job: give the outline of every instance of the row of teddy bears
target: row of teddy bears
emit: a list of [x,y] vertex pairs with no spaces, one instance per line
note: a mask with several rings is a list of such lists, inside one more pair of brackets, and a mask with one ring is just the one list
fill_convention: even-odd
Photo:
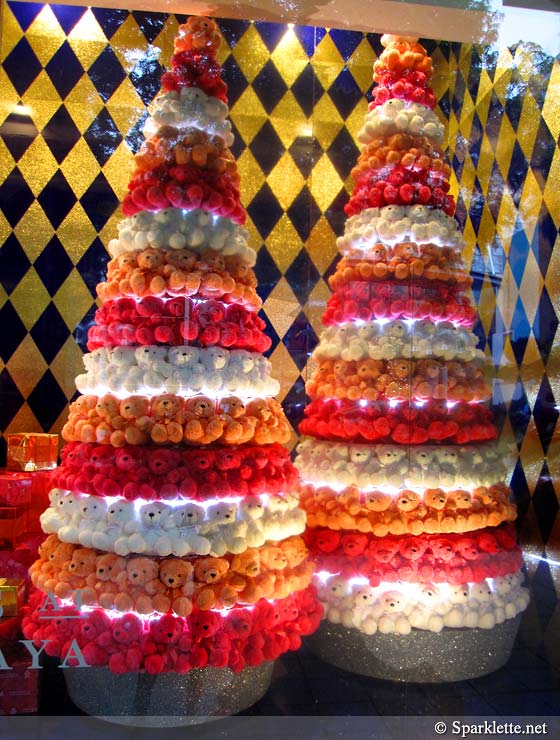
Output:
[[187,249],[156,249],[149,247],[143,250],[126,252],[108,263],[107,282],[98,283],[97,294],[103,302],[126,296],[141,298],[145,296],[195,296],[208,299],[221,299],[247,307],[256,312],[263,304],[256,292],[256,279],[254,273],[243,259],[236,255],[225,258],[211,250],[198,255]]
[[187,618],[166,614],[157,619],[147,621],[130,612],[112,620],[103,609],[95,609],[85,614],[72,606],[59,607],[56,618],[44,619],[49,609],[43,609],[44,594],[38,591],[31,596],[23,621],[23,632],[25,637],[39,643],[44,640],[46,655],[60,657],[68,654],[72,640],[76,640],[86,663],[91,666],[108,666],[113,673],[144,670],[151,675],[166,671],[181,673],[206,666],[227,667],[238,673],[247,665],[256,666],[266,660],[274,660],[288,650],[297,650],[301,645],[301,636],[312,633],[318,626],[323,612],[315,597],[313,588],[291,594],[285,599],[273,602],[264,600],[249,608],[233,608],[225,616],[216,611],[195,611]]
[[340,493],[325,486],[317,488],[311,485],[303,485],[301,493],[301,505],[306,510],[308,527],[325,527],[336,530],[357,530],[363,533],[372,533],[376,536],[433,533],[466,532],[490,526],[497,526],[506,521],[515,521],[516,509],[509,499],[509,490],[504,484],[496,484],[488,487],[482,486],[471,492],[460,489],[447,492],[441,489],[428,489],[422,498],[416,491],[402,490],[397,497],[379,490],[368,491],[363,498],[356,486],[349,486]]
[[454,585],[431,583],[410,588],[404,593],[397,589],[377,588],[366,585],[352,589],[345,580],[337,576],[328,580],[318,591],[325,610],[325,618],[334,623],[340,623],[349,628],[355,627],[366,634],[385,633],[409,634],[413,628],[439,632],[445,627],[490,629],[524,610],[529,600],[528,590],[520,586],[524,576],[518,571],[494,579]]
[[[429,319],[433,321],[449,321],[459,326],[472,327],[476,319],[476,313],[465,295],[442,294],[442,290],[437,291],[441,294],[433,297],[426,291],[426,297],[416,297],[408,295],[399,295],[398,287],[408,287],[408,285],[391,284],[392,293],[389,297],[377,294],[376,281],[371,282],[357,282],[342,285],[329,299],[322,320],[324,325],[342,324],[357,320],[365,322],[382,319],[413,319],[418,320]],[[443,285],[438,280],[438,286]],[[363,285],[365,290],[360,289]]]
[[218,496],[223,497],[281,493],[294,487],[297,482],[297,473],[289,458],[289,451],[280,444],[274,443],[265,447],[249,445],[237,448],[231,447],[219,449],[178,449],[138,447],[115,448],[108,445],[92,445],[68,442],[62,449],[62,465],[51,472],[51,485],[60,489],[104,496],[121,496],[131,501],[139,498],[149,501],[155,499],[174,500],[180,497],[188,499],[202,500]]
[[129,297],[104,303],[95,313],[95,323],[89,328],[87,346],[89,351],[108,346],[140,345],[144,346],[158,344],[179,346],[191,341],[202,347],[220,346],[226,348],[263,352],[271,347],[271,339],[263,333],[265,322],[256,314],[237,304],[225,304],[216,300],[194,301],[190,298],[177,297],[165,302],[157,297],[145,297],[137,301]]
[[472,280],[466,271],[459,252],[454,247],[441,247],[431,244],[418,245],[413,242],[401,242],[390,248],[381,243],[374,243],[349,253],[337,264],[336,272],[328,280],[330,287],[334,290],[343,284],[364,281],[389,279],[393,277],[398,280],[406,280],[412,277],[453,283],[470,284]]
[[203,557],[192,560],[174,557],[162,559],[140,556],[124,558],[113,553],[100,553],[94,549],[61,542],[53,533],[40,547],[40,558],[30,567],[30,576],[34,586],[45,592],[52,592],[57,598],[66,599],[73,595],[86,605],[99,605],[107,609],[122,611],[134,610],[142,614],[163,613],[172,610],[180,616],[188,616],[194,608],[202,610],[229,608],[237,603],[254,604],[262,598],[284,598],[294,591],[302,590],[308,586],[313,572],[313,565],[307,559],[307,550],[300,537],[289,538],[278,545],[271,545],[224,557]]
[[136,395],[120,400],[110,393],[100,397],[90,395],[80,396],[70,407],[69,417],[61,433],[66,441],[78,441],[86,443],[109,444],[115,447],[122,447],[126,445],[142,445],[151,442],[158,444],[177,444],[182,443],[203,445],[218,441],[224,444],[243,444],[249,442],[265,445],[275,442],[284,443],[290,438],[291,430],[280,405],[274,398],[250,400],[246,405],[236,396],[228,396],[217,401],[203,395],[199,395],[184,399],[172,394],[161,394],[152,398]]
[[446,401],[431,400],[420,407],[403,401],[392,402],[383,400],[363,402],[344,399],[318,399],[310,402],[305,410],[306,418],[300,423],[299,428],[301,434],[333,441],[344,440],[348,442],[395,442],[399,444],[424,444],[428,442],[441,442],[463,444],[493,440],[497,438],[497,430],[493,423],[491,413],[485,406],[457,402],[449,409]]
[[402,400],[413,399],[426,401],[431,399],[470,402],[487,400],[491,394],[490,386],[485,382],[483,369],[477,363],[443,362],[430,359],[411,360],[401,358],[388,360],[365,359],[358,362],[346,362],[342,360],[326,360],[321,362],[310,380],[306,382],[306,392],[312,399],[318,397],[373,401],[383,398]]

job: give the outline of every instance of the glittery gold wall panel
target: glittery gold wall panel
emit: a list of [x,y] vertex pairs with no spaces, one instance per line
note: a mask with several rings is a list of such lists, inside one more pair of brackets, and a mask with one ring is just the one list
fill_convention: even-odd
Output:
[[[95,286],[104,272],[107,256],[103,246],[116,232],[118,199],[125,190],[131,165],[130,148],[137,148],[146,107],[158,90],[162,64],[168,62],[179,17],[152,13],[11,2],[3,4],[0,92],[0,360],[0,431],[59,430],[66,415],[94,307]],[[560,218],[560,209],[553,183],[558,181],[558,64],[527,49],[484,56],[475,48],[428,41],[436,68],[435,86],[443,114],[449,118],[459,217],[465,224],[469,252],[476,277],[474,295],[482,314],[478,335],[497,367],[496,409],[506,437],[517,440],[521,457],[513,478],[529,539],[540,544],[557,536],[555,481],[558,464],[554,391],[558,376],[552,347],[557,324],[552,276],[559,271],[552,251]],[[238,21],[219,21],[225,40],[221,54],[236,136],[234,153],[238,159],[253,245],[259,249],[257,272],[273,346],[271,355],[289,417],[295,426],[303,413],[305,365],[320,331],[320,320],[329,292],[326,281],[336,259],[335,236],[342,230],[350,170],[358,156],[355,137],[367,108],[365,96],[371,85],[371,66],[380,48],[378,35]]]

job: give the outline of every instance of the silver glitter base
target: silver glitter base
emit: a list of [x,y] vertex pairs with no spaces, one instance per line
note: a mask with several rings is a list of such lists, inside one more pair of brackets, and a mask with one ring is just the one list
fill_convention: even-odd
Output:
[[192,670],[186,674],[164,673],[153,675],[142,672],[115,675],[106,668],[69,668],[64,670],[68,693],[75,705],[88,714],[104,720],[120,724],[148,727],[168,727],[198,724],[238,713],[256,703],[269,689],[274,662],[266,662],[256,667],[248,667],[236,675],[228,668],[217,668],[211,667]]
[[466,680],[485,675],[499,669],[508,661],[516,636],[521,619],[521,614],[489,630],[477,629],[445,629],[439,633],[414,629],[409,635],[379,634],[369,635],[323,620],[318,631],[306,639],[306,644],[314,654],[326,662],[353,673],[393,681],[424,683],[440,683]]

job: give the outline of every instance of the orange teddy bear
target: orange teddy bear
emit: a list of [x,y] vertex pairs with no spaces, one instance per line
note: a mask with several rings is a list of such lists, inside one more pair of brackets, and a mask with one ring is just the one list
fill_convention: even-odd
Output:
[[[194,604],[198,609],[206,610],[233,606],[237,601],[238,590],[226,578],[229,574],[229,562],[223,558],[207,557],[195,561],[194,575],[197,587],[194,593]],[[242,578],[242,583],[236,584],[241,588],[245,583]]]
[[216,412],[216,403],[206,396],[196,396],[186,400],[184,416],[185,420],[183,438],[187,443],[198,444],[208,444],[219,439],[223,432],[223,424]]
[[151,440],[157,444],[163,444],[170,443],[177,444],[181,442],[183,438],[183,426],[185,422],[185,414],[182,407],[181,399],[171,394],[163,394],[153,398],[151,402],[151,409],[155,422],[152,427],[150,432]]
[[220,420],[224,425],[222,436],[222,441],[227,444],[242,444],[252,439],[256,424],[256,419],[246,416],[246,410],[244,405],[238,397],[234,396],[230,396],[222,399],[219,403],[218,410]]
[[127,444],[134,445],[142,445],[147,443],[150,438],[150,431],[153,425],[153,420],[149,417],[150,407],[149,401],[146,397],[140,396],[130,396],[120,402],[119,411],[123,421],[121,428],[112,433],[110,439],[110,443],[115,447],[122,447]]
[[188,616],[192,613],[193,604],[190,598],[194,591],[193,566],[189,562],[179,558],[170,558],[161,562],[159,570],[159,578],[165,588],[164,592],[156,594],[153,598],[153,606],[156,611],[165,613],[172,609],[175,614],[182,617]]

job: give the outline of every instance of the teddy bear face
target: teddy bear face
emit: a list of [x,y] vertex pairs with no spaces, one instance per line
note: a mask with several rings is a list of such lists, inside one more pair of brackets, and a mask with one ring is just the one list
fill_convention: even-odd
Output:
[[120,526],[134,519],[135,518],[134,505],[131,501],[119,500],[110,506],[107,512],[107,521],[110,526]]
[[98,415],[105,419],[110,420],[115,416],[119,414],[119,401],[112,394],[106,394],[99,399],[96,405],[96,411]]
[[164,257],[161,251],[153,248],[148,248],[137,254],[138,266],[149,270],[155,271],[164,264]]
[[385,246],[379,243],[374,245],[374,246],[367,250],[367,256],[369,260],[375,263],[378,262],[385,262],[387,259],[387,250]]
[[157,579],[159,571],[158,564],[154,561],[144,557],[135,557],[128,561],[126,569],[129,581],[136,586],[144,585],[153,580]]
[[173,510],[173,520],[177,527],[199,525],[204,521],[205,512],[203,507],[193,503],[189,503],[178,507]]
[[400,340],[404,338],[408,335],[408,327],[403,321],[399,320],[394,320],[388,324],[385,330],[384,335],[388,337]]
[[339,533],[332,530],[324,530],[315,536],[314,542],[318,549],[323,552],[333,552],[340,546],[341,537]]
[[463,539],[455,542],[455,546],[458,553],[460,555],[467,560],[474,560],[478,558],[479,552],[473,541],[469,539]]
[[111,262],[108,266],[108,269],[113,266],[122,271],[127,272],[132,268],[136,267],[137,263],[136,258],[136,254],[130,252],[126,252],[121,255],[115,260],[111,260]]
[[69,492],[64,492],[58,497],[56,506],[58,514],[66,517],[70,517],[79,510],[79,499],[77,495]]
[[466,491],[461,491],[452,493],[448,497],[447,504],[449,508],[460,509],[468,509],[472,507],[472,498],[470,493]]
[[208,506],[207,513],[207,523],[220,526],[233,523],[235,521],[237,512],[237,504],[229,504],[222,502]]
[[227,561],[221,558],[209,557],[205,557],[196,561],[194,567],[194,573],[196,581],[210,584],[211,583],[218,583],[224,578],[229,569],[229,565]]
[[425,553],[429,545],[420,538],[406,538],[399,542],[399,552],[406,560],[415,561],[421,558]]
[[406,455],[406,451],[395,447],[391,448],[391,447],[378,446],[375,451],[378,462],[383,468],[399,462]]
[[429,607],[435,607],[440,600],[440,593],[438,587],[431,583],[428,583],[423,585],[420,589],[419,594],[419,601],[425,605]]
[[245,414],[246,409],[242,401],[237,396],[231,396],[224,398],[220,401],[219,406],[220,412],[235,418],[239,418]]
[[199,362],[200,351],[198,348],[185,345],[182,346],[169,348],[169,361],[170,363],[179,367],[186,366],[193,366]]
[[155,475],[162,476],[179,466],[180,462],[180,454],[173,450],[163,449],[159,449],[152,452],[152,453],[148,458],[148,467]]
[[285,552],[279,547],[267,547],[261,554],[261,563],[263,560],[266,567],[272,570],[282,570],[288,566],[288,561]]
[[136,615],[130,614],[125,614],[113,623],[113,637],[119,644],[130,644],[139,640],[142,634],[142,623]]
[[360,448],[350,448],[350,459],[352,463],[359,464],[363,464],[367,463],[371,456],[371,449],[365,447]]
[[364,552],[367,546],[367,537],[362,534],[349,534],[342,537],[342,546],[345,554],[350,557],[356,557]]
[[416,255],[416,250],[414,244],[408,242],[397,244],[394,250],[394,257],[398,259],[404,260],[413,259]]
[[372,542],[369,549],[375,560],[381,563],[390,563],[398,552],[398,544],[385,540],[381,540],[378,542]]
[[108,503],[102,498],[91,496],[87,497],[83,497],[79,507],[82,516],[88,520],[97,521],[101,521],[106,517],[108,509]]
[[118,469],[123,471],[128,472],[132,471],[138,464],[137,459],[133,453],[128,449],[124,448],[116,449],[115,456],[115,464]]
[[414,510],[419,506],[421,499],[419,494],[413,491],[403,491],[399,496],[396,502],[397,509],[402,512],[410,512]]
[[344,597],[348,592],[349,587],[347,581],[344,579],[336,576],[331,578],[326,585],[326,590],[330,598],[334,598],[336,599]]
[[387,363],[387,372],[395,378],[401,380],[409,378],[411,371],[411,364],[409,361],[402,359],[396,359],[394,360],[389,360]]
[[433,452],[426,450],[421,449],[419,450],[412,450],[412,458],[420,467],[425,468],[429,466],[433,462],[434,456]]
[[381,596],[380,603],[381,606],[385,612],[390,614],[402,612],[407,605],[407,601],[403,594],[397,591],[388,591]]
[[370,586],[364,586],[357,590],[354,595],[354,604],[358,607],[371,607],[376,601],[377,597],[376,590]]
[[188,250],[184,249],[180,249],[175,251],[167,257],[168,264],[177,269],[186,272],[192,271],[196,261],[196,256]]
[[487,582],[485,581],[475,584],[471,584],[469,592],[469,598],[474,599],[480,603],[485,603],[489,602],[492,598],[493,594]]
[[424,498],[424,502],[427,507],[440,511],[444,509],[446,505],[447,501],[447,494],[443,490],[439,489],[429,489],[425,491]]
[[166,586],[170,588],[182,588],[186,585],[188,581],[192,579],[193,569],[192,565],[188,562],[177,558],[173,558],[162,561],[160,565],[159,574],[160,581]]
[[368,510],[376,512],[381,512],[388,509],[392,502],[392,495],[379,491],[375,491],[366,494],[365,499],[365,505]]
[[125,569],[126,565],[126,560],[123,558],[112,553],[106,553],[96,558],[96,578],[101,581],[107,581],[115,579],[117,575]]
[[224,450],[219,450],[216,456],[216,467],[220,470],[232,470],[240,467],[241,459],[239,453],[233,450],[223,449]]
[[258,550],[250,550],[236,556],[232,562],[231,567],[236,573],[254,578],[260,573],[261,566],[259,554]]
[[457,451],[449,449],[442,449],[436,451],[436,456],[439,463],[455,467],[458,462],[458,455]]
[[177,618],[169,614],[165,614],[159,619],[152,622],[150,626],[150,634],[153,640],[158,644],[169,645],[178,642],[182,633],[182,622]]
[[172,508],[164,503],[158,502],[154,502],[144,505],[140,509],[140,520],[143,525],[147,527],[158,527],[165,526],[168,522],[172,513]]
[[94,550],[86,548],[76,548],[72,555],[72,559],[68,567],[70,573],[79,577],[85,577],[94,571],[95,567],[97,554]]
[[209,418],[215,414],[215,403],[210,398],[203,396],[198,396],[187,400],[186,405],[186,411],[193,415],[196,418],[200,419],[205,418]]
[[228,363],[228,355],[227,351],[219,347],[210,347],[200,356],[205,365],[215,370],[220,370],[226,367]]
[[217,323],[223,320],[225,315],[225,309],[218,301],[207,301],[198,306],[198,316],[201,323],[204,326],[210,323]]
[[449,592],[448,597],[452,604],[466,604],[469,598],[469,589],[468,585],[451,585],[449,588]]
[[191,615],[190,620],[191,631],[194,638],[203,637],[211,637],[221,629],[223,621],[222,617],[217,613],[213,611],[197,611]]
[[174,418],[180,414],[182,409],[181,401],[178,397],[171,394],[162,394],[152,399],[152,410],[155,417],[171,419]]
[[133,420],[148,414],[149,408],[149,402],[148,398],[140,396],[130,396],[122,401],[119,408],[120,414],[125,420]]
[[264,513],[264,506],[260,498],[255,496],[251,497],[247,497],[241,501],[239,508],[243,517],[254,521],[260,519]]
[[435,538],[430,541],[430,545],[433,555],[438,559],[448,563],[455,555],[455,548],[453,543],[451,540],[444,538]]

